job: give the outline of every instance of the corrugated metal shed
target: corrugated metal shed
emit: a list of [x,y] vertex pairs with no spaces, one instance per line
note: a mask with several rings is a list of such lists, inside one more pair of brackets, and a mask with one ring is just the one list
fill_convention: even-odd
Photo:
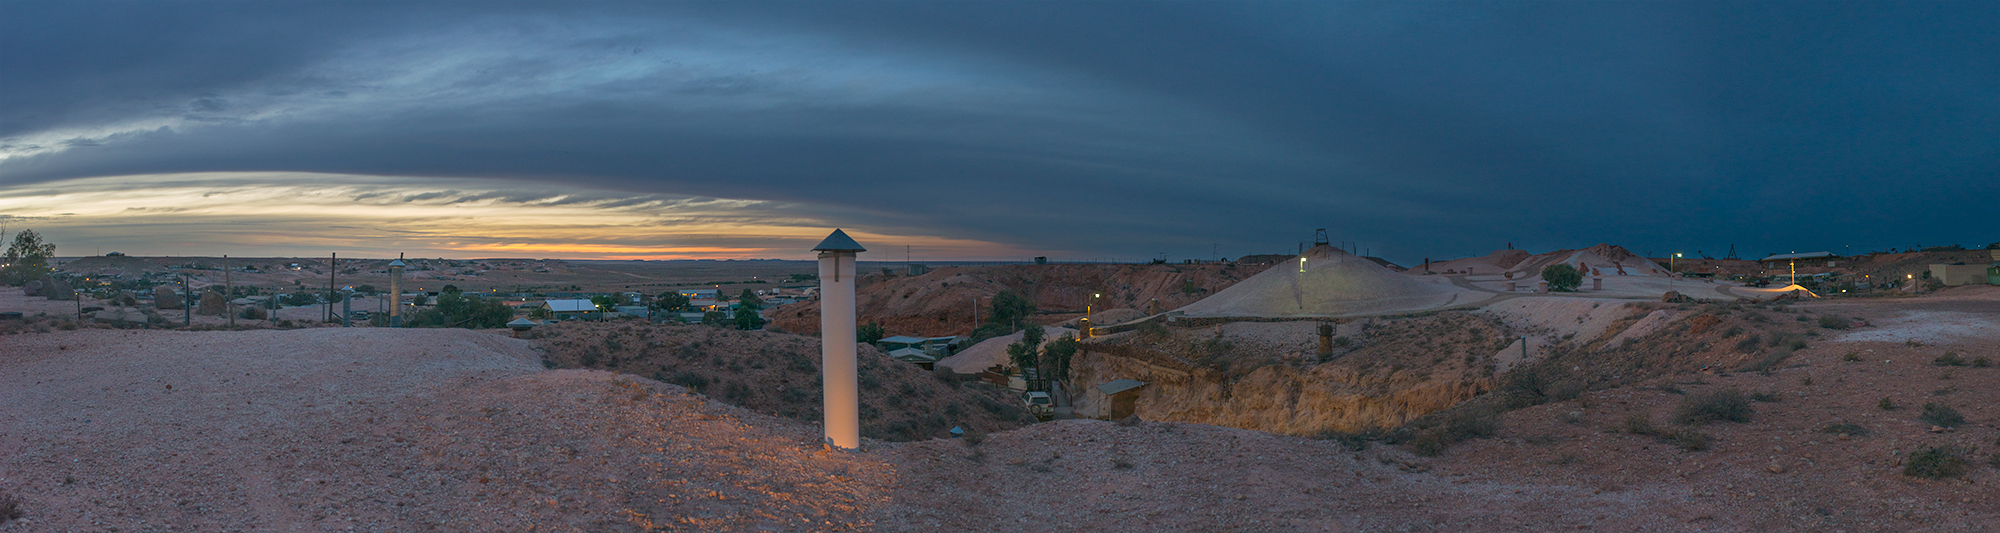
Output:
[[1097,388],[1106,395],[1112,395],[1146,386],[1148,382],[1122,378],[1117,380],[1098,385]]

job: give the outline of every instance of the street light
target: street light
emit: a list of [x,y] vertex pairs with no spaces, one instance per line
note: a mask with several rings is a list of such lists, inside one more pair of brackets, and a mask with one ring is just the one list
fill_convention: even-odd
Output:
[[1670,292],[1675,291],[1675,283],[1677,276],[1674,266],[1678,258],[1682,257],[1682,253],[1674,253],[1670,258],[1670,265],[1669,269],[1670,281]]
[[1086,303],[1086,315],[1082,322],[1082,338],[1090,338],[1092,335],[1092,323],[1090,319],[1094,300],[1101,297],[1101,293],[1093,293],[1090,299]]

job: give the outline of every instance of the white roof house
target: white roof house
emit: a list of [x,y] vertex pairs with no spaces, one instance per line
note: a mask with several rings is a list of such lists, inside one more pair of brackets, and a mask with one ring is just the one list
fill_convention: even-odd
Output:
[[551,312],[593,312],[598,310],[596,306],[589,300],[585,299],[551,299],[543,302],[543,306]]

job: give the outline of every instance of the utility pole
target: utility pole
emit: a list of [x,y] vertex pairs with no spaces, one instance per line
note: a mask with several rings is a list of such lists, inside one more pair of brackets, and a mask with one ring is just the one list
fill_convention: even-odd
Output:
[[225,276],[225,303],[224,310],[228,317],[228,324],[233,330],[235,326],[235,313],[233,309],[233,279],[230,269],[230,263],[226,254],[223,257]]
[[333,313],[331,306],[332,300],[335,295],[335,284],[337,272],[337,253],[331,253],[329,272],[329,281],[323,322],[331,322]]
[[184,327],[191,327],[191,317],[192,307],[189,296],[190,296],[188,275],[183,271],[181,275],[184,318]]
[[403,272],[406,266],[402,259],[402,254],[399,253],[399,258],[389,263],[389,269],[391,276],[390,286],[391,290],[389,314],[389,323],[392,328],[402,327],[400,313],[400,300],[402,292],[400,285]]

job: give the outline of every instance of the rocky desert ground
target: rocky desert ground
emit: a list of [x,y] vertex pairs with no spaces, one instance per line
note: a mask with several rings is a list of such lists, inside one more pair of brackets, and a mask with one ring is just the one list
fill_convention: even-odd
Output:
[[[492,331],[316,328],[242,331],[28,328],[0,337],[0,498],[12,499],[19,517],[0,524],[0,531],[1546,531],[1983,531],[2000,522],[1999,479],[2000,401],[2000,287],[1964,287],[1921,296],[1770,303],[1695,303],[1608,314],[1601,305],[1542,305],[1517,297],[1458,319],[1443,315],[1341,323],[1342,336],[1404,334],[1474,320],[1554,337],[1596,336],[1602,342],[1537,348],[1515,366],[1584,385],[1508,404],[1518,382],[1495,376],[1472,400],[1412,420],[1404,431],[1286,434],[1144,416],[1117,421],[1059,420],[954,439],[868,440],[859,452],[827,452],[815,423],[771,414],[785,405],[745,402],[652,379],[644,354],[626,350],[611,371],[550,368],[581,354]],[[1237,336],[1241,347],[1266,334],[1279,362],[1303,346],[1291,323],[1240,322],[1182,332]],[[753,352],[744,339],[701,339],[723,351],[701,353],[715,373]],[[1474,407],[1479,421],[1441,444],[1421,437],[1452,429]],[[1394,350],[1377,350],[1355,364],[1392,373]],[[1699,402],[1732,395],[1740,400],[1717,412]],[[1737,327],[1728,351],[1712,346],[1727,327]],[[1635,367],[1658,371],[1640,380],[1619,374]],[[896,389],[884,388],[880,402],[902,402]]]

